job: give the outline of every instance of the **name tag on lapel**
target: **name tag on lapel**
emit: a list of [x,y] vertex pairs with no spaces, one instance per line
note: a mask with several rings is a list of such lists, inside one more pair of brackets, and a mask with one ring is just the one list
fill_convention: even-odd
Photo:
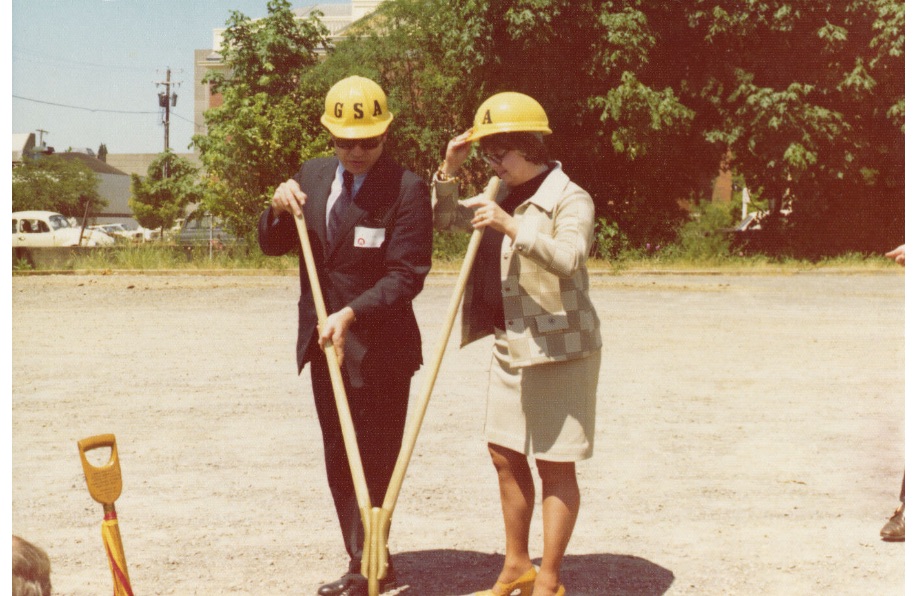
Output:
[[354,247],[359,248],[376,248],[381,247],[385,239],[385,228],[371,228],[358,226],[355,228],[354,243]]

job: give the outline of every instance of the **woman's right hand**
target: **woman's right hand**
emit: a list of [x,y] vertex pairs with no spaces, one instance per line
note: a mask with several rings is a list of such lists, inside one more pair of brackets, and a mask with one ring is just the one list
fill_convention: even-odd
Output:
[[306,201],[307,197],[295,180],[290,179],[278,186],[272,198],[271,205],[272,214],[278,218],[283,212],[287,212],[297,217],[301,214],[301,210]]
[[443,174],[448,177],[452,177],[456,175],[469,155],[471,148],[471,144],[467,139],[471,132],[470,129],[450,140],[447,146],[444,163],[441,168]]

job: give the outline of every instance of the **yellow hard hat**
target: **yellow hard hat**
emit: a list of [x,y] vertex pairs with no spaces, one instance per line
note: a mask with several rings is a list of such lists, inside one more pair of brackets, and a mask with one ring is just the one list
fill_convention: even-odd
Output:
[[334,137],[344,139],[356,139],[376,137],[384,134],[394,117],[388,110],[386,97],[381,87],[372,80],[357,76],[350,76],[333,85],[326,96],[325,111],[321,118],[321,122]]
[[516,92],[502,92],[494,95],[484,101],[478,109],[474,119],[473,128],[467,141],[475,141],[485,136],[496,134],[512,132],[536,132],[548,135],[552,132],[548,125],[548,118],[542,106],[530,96]]

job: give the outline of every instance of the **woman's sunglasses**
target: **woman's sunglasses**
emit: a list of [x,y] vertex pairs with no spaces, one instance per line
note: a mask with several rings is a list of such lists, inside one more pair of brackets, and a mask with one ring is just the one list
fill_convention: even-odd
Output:
[[490,151],[485,151],[481,153],[482,159],[489,163],[493,166],[500,166],[505,158],[508,154],[509,150],[496,151],[498,152]]
[[347,150],[351,150],[358,146],[365,150],[372,150],[377,148],[384,140],[384,136],[379,136],[375,137],[358,139],[345,139],[333,138],[332,142],[338,149]]

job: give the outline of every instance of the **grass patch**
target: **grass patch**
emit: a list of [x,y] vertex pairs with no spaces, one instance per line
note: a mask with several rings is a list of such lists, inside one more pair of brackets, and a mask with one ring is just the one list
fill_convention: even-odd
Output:
[[157,244],[123,245],[70,251],[56,249],[51,259],[40,251],[36,251],[30,262],[21,259],[15,263],[14,271],[41,270],[77,271],[82,270],[111,271],[211,270],[254,269],[275,272],[298,268],[298,256],[294,254],[277,257],[267,257],[257,248],[242,246],[210,250],[208,246],[183,247],[175,245]]
[[[266,274],[298,271],[298,255],[292,254],[276,257],[265,256],[257,247],[232,247],[211,251],[205,246],[189,248],[172,245],[146,244],[84,249],[71,253],[64,253],[52,260],[36,259],[32,262],[20,259],[14,263],[13,272],[62,270],[67,271],[116,271],[217,270],[262,271]],[[789,273],[819,270],[876,272],[902,269],[891,260],[879,255],[866,255],[854,253],[812,261],[756,255],[745,256],[729,255],[687,258],[681,253],[662,249],[653,252],[628,250],[611,259],[592,257],[589,261],[589,269],[594,272],[624,273],[629,272],[684,272],[707,271],[742,273]],[[437,272],[458,272],[463,262],[469,234],[439,238],[434,245],[433,270]]]
[[654,255],[631,253],[611,261],[596,259],[590,260],[589,267],[593,270],[611,270],[615,272],[654,271],[702,271],[713,270],[719,272],[752,273],[782,273],[827,270],[839,271],[843,270],[873,272],[902,269],[892,261],[882,256],[853,253],[836,257],[828,257],[814,261],[789,258],[777,258],[760,255],[741,256],[729,255],[710,257],[689,258],[675,254],[667,254],[662,251]]

